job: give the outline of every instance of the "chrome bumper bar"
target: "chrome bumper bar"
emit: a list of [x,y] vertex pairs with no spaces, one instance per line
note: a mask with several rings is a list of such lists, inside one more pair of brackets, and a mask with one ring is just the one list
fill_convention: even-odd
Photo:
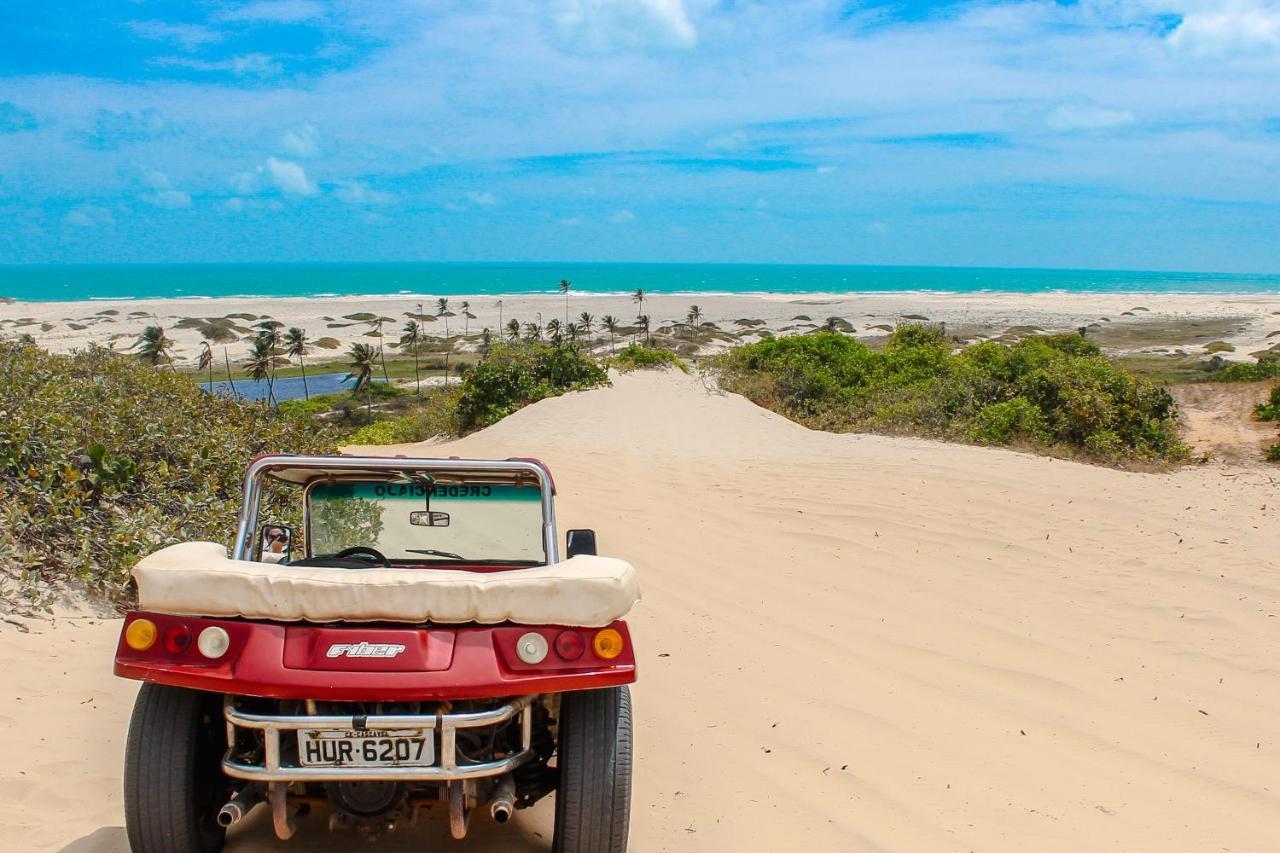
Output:
[[[535,697],[529,696],[517,699],[497,708],[476,712],[422,715],[373,715],[359,719],[349,715],[271,715],[247,713],[236,709],[230,696],[224,701],[224,709],[229,749],[222,762],[223,771],[230,777],[251,781],[411,781],[442,782],[500,776],[532,760],[532,704]],[[360,729],[379,730],[430,730],[438,739],[437,762],[428,766],[306,766],[282,763],[280,734],[301,729],[347,732]],[[459,764],[456,743],[457,729],[488,727],[507,722],[520,716],[521,750],[491,762]],[[236,728],[263,731],[264,749],[263,762],[254,764],[240,762],[233,757]]]

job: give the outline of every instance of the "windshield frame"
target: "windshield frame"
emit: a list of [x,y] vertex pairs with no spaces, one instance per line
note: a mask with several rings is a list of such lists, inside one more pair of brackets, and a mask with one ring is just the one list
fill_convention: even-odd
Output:
[[[251,464],[246,472],[242,509],[232,559],[252,560],[254,532],[258,529],[264,478],[268,477],[308,489],[312,483],[331,479],[378,480],[410,479],[411,474],[420,473],[442,478],[474,476],[478,479],[493,482],[534,480],[539,488],[542,517],[542,537],[546,565],[559,561],[554,502],[554,482],[548,469],[540,461],[529,459],[487,460],[447,458],[433,459],[411,459],[400,457],[321,456],[317,457],[276,455],[260,457]],[[304,514],[309,510],[304,496]],[[309,519],[304,519],[304,526],[309,526]],[[486,561],[476,561],[477,566]]]

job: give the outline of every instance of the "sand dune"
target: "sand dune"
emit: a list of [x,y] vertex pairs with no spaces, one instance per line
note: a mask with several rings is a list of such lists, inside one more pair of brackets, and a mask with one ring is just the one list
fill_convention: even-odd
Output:
[[[1280,496],[1266,470],[1206,466],[1164,475],[1134,474],[1000,451],[877,437],[816,434],[679,373],[621,376],[612,388],[545,401],[437,453],[540,456],[551,465],[560,486],[560,524],[596,527],[604,550],[633,559],[641,571],[646,597],[631,619],[642,669],[635,693],[639,730],[632,850],[1135,851],[1276,850],[1280,845],[1280,564],[1276,556]],[[13,848],[82,853],[125,850],[117,778],[132,686],[109,675],[117,622],[63,621],[0,634],[3,666],[0,787],[8,804],[0,823]],[[514,834],[483,825],[462,850],[547,850],[552,809],[545,804],[518,817]],[[352,838],[329,835],[315,819],[299,844],[278,845],[261,819],[234,838],[230,851],[350,849]],[[418,850],[445,835],[437,821],[373,849]]]

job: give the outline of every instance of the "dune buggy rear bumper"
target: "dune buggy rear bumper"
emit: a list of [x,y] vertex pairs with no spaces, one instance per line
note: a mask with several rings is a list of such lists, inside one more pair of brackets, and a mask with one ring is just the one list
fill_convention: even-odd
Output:
[[[222,763],[223,771],[230,777],[255,782],[360,781],[401,781],[444,782],[501,776],[532,760],[536,756],[531,746],[534,696],[526,696],[484,711],[409,715],[284,715],[248,713],[237,708],[233,698],[228,696],[223,704],[229,744],[236,744],[238,729],[262,732],[263,746],[261,761],[249,762],[238,759],[230,748]],[[361,731],[428,731],[436,743],[434,765],[366,766],[303,766],[290,758],[283,739],[304,730],[340,733],[357,733]],[[472,763],[460,758],[456,743],[457,732],[461,729],[492,727],[519,718],[521,749],[500,759],[479,763]]]

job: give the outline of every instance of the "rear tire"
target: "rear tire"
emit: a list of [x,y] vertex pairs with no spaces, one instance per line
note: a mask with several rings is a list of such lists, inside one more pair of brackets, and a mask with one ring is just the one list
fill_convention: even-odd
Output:
[[628,837],[632,776],[632,718],[629,688],[622,687],[564,693],[561,699],[558,752],[559,784],[557,793],[553,853],[626,853]]
[[124,780],[125,824],[132,853],[217,853],[224,846],[225,830],[216,823],[216,814],[230,796],[230,784],[220,769],[226,736],[213,694],[149,683],[141,685],[131,719],[126,750]]

